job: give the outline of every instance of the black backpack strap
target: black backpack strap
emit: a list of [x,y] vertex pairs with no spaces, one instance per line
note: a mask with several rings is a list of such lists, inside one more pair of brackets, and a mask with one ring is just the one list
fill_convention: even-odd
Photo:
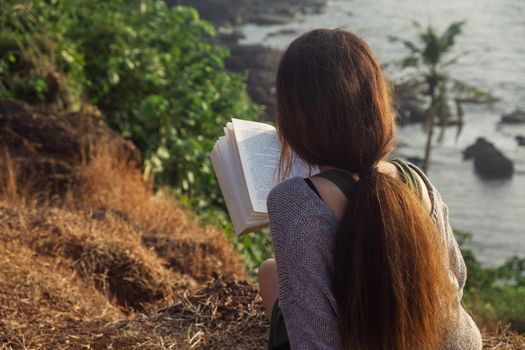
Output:
[[320,198],[322,198],[321,197],[317,189],[313,183],[309,178],[304,178],[304,180],[314,193]]
[[356,184],[356,180],[349,174],[344,171],[336,169],[331,169],[314,175],[314,176],[326,178],[337,186],[343,193],[348,198],[350,198],[352,192]]

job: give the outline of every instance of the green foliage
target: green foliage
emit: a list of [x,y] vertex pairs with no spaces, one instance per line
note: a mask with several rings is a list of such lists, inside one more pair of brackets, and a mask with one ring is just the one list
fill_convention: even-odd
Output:
[[502,265],[497,267],[483,267],[470,250],[464,246],[471,240],[471,235],[460,231],[455,231],[467,267],[468,277],[464,292],[463,300],[467,308],[472,312],[479,323],[493,327],[500,323],[504,325],[510,323],[513,329],[520,332],[525,332],[525,258],[511,258]]
[[77,53],[74,43],[65,38],[59,9],[45,1],[21,1],[5,0],[0,3],[0,97],[5,98],[10,97],[24,100],[30,103],[56,103],[64,107],[79,106],[81,87],[83,80],[83,57]]
[[404,61],[409,64],[402,64],[403,68],[410,67],[420,67],[422,64],[431,69],[438,71],[447,66],[450,61],[445,61],[445,59],[451,52],[456,41],[456,37],[462,33],[463,27],[466,21],[454,22],[441,34],[432,26],[423,27],[420,23],[414,21],[413,24],[416,30],[417,36],[417,42],[415,42],[394,36],[390,36],[390,40],[394,42],[401,42],[410,53]]
[[228,50],[209,43],[216,32],[213,26],[202,20],[194,9],[186,7],[168,8],[164,0],[46,0],[18,1],[11,0],[1,3],[0,22],[0,53],[0,96],[18,98],[33,103],[58,103],[69,109],[78,109],[85,103],[93,104],[102,112],[108,125],[133,141],[142,151],[146,176],[154,175],[157,184],[171,186],[184,202],[196,208],[223,207],[222,199],[209,158],[209,154],[225,123],[233,117],[255,119],[262,110],[248,99],[244,77],[225,71],[223,62]]

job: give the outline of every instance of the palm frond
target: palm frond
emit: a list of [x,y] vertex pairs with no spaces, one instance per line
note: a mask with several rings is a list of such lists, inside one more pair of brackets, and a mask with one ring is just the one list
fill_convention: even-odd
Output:
[[442,48],[444,51],[448,51],[454,45],[456,37],[460,34],[462,33],[462,29],[465,23],[465,21],[459,21],[451,24],[445,31],[441,37],[441,44],[443,45]]
[[459,100],[463,103],[478,103],[491,104],[498,101],[499,99],[488,92],[484,91],[465,82],[458,80],[454,79],[450,79],[451,83],[452,83],[451,90],[455,96],[455,98]]
[[464,51],[456,55],[452,58],[443,63],[442,66],[443,68],[456,64],[459,60],[460,59],[470,53],[469,51]]
[[435,66],[439,64],[441,60],[442,52],[440,44],[440,38],[435,29],[430,25],[426,30],[420,37],[420,39],[424,45],[424,49],[422,53],[423,59],[426,63],[432,66]]
[[414,20],[410,22],[412,23],[412,24],[416,30],[416,31],[418,34],[422,32],[423,32],[423,28],[421,24],[416,20]]
[[390,42],[399,42],[403,44],[407,49],[413,53],[419,53],[423,50],[416,45],[416,44],[411,41],[407,40],[397,36],[390,35],[389,38],[388,36]]
[[415,56],[408,56],[401,61],[401,64],[402,68],[407,68],[411,67],[418,68],[419,66],[420,61],[419,57]]

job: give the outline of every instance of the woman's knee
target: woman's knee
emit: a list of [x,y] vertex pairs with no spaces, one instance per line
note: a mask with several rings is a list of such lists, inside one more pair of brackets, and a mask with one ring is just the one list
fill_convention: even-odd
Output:
[[268,259],[262,263],[259,269],[258,278],[260,294],[263,300],[263,303],[268,315],[270,317],[273,305],[277,299],[278,294],[278,290],[277,271],[276,264],[274,259]]
[[263,283],[270,278],[276,277],[277,273],[276,264],[274,259],[267,259],[260,265],[258,275],[258,280],[260,285],[262,281]]

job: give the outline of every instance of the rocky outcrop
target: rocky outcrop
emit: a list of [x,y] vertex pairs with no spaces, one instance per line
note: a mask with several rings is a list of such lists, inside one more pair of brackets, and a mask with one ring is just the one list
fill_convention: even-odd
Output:
[[281,53],[282,52],[259,45],[244,46],[235,44],[230,46],[231,55],[226,61],[226,67],[230,70],[243,73],[247,71],[248,75],[248,92],[251,98],[257,103],[265,107],[263,119],[270,120],[274,120],[276,115],[275,96],[275,79]]
[[0,159],[4,166],[8,161],[13,168],[20,183],[31,183],[38,190],[51,191],[58,194],[63,193],[77,180],[77,168],[89,159],[92,150],[100,141],[113,146],[121,159],[140,164],[140,153],[133,144],[125,140],[119,135],[105,126],[98,120],[85,114],[65,112],[57,107],[35,107],[16,100],[0,100]]
[[525,135],[517,135],[515,138],[519,146],[525,146]]
[[246,23],[267,24],[283,24],[288,22],[294,17],[308,13],[318,13],[322,11],[328,0],[166,0],[169,5],[185,5],[195,7],[199,12],[203,18],[219,26],[233,26]]
[[495,149],[495,146],[484,138],[480,137],[481,138],[478,138],[474,144],[469,146],[463,151],[463,155],[465,160],[469,159],[473,159]]
[[514,166],[512,161],[505,156],[499,151],[495,150],[486,154],[486,155],[482,157],[478,157],[474,159],[474,164],[476,172],[481,175],[487,178],[503,178],[512,177],[514,170]]
[[424,87],[422,84],[414,83],[405,83],[394,86],[393,95],[394,104],[396,109],[398,122],[402,125],[404,124],[419,123],[424,123],[426,106],[425,107],[426,102],[423,96]]
[[504,124],[525,124],[525,110],[516,109],[516,110],[511,113],[503,115],[501,119],[501,123]]
[[488,178],[503,178],[512,177],[514,170],[514,163],[508,158],[490,142],[483,138],[478,138],[475,144],[467,147],[463,153],[465,159],[474,159],[474,166],[477,173],[483,177]]

